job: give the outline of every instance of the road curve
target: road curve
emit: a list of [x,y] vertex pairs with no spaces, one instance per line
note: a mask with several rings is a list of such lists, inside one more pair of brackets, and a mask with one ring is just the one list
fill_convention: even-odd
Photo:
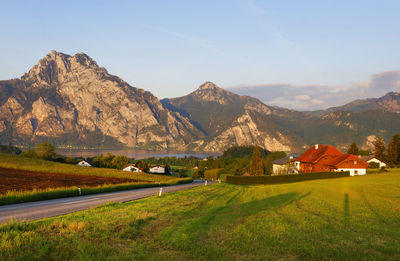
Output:
[[[160,187],[154,187],[152,188],[147,188],[116,192],[97,194],[77,197],[73,197],[49,200],[44,201],[32,202],[0,206],[0,224],[10,221],[11,219],[15,221],[31,221],[51,217],[63,215],[70,213],[87,209],[97,206],[112,202],[126,202],[156,195],[160,192]],[[204,185],[204,181],[196,180],[193,183],[169,186],[163,188],[164,193],[166,193],[195,187]]]

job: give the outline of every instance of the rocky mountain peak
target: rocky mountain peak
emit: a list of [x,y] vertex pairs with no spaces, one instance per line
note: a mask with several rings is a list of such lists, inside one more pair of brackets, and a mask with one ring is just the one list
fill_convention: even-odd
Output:
[[56,82],[59,82],[62,77],[73,70],[77,71],[81,71],[92,68],[93,69],[97,69],[99,68],[96,62],[91,58],[87,55],[83,53],[79,53],[72,56],[53,50],[43,57],[36,65],[32,67],[30,71],[22,76],[21,79],[25,81],[28,81],[42,85],[51,85]]
[[386,110],[391,112],[400,113],[400,92],[391,92],[389,93],[388,93],[384,96],[378,99],[378,104]]
[[196,91],[191,94],[195,99],[198,99],[209,102],[216,102],[222,104],[226,104],[230,103],[233,97],[239,97],[239,96],[223,89],[219,87],[215,84],[212,82],[208,81],[200,85],[200,86]]
[[198,90],[211,90],[222,89],[220,88],[214,83],[210,81],[208,81],[199,86]]

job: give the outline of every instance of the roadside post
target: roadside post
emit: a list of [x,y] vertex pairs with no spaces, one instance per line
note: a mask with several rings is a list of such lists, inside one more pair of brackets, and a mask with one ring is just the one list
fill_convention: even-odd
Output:
[[78,193],[80,197],[81,194],[81,188],[78,187]]
[[163,188],[161,186],[159,193],[159,197],[161,197],[163,190]]
[[205,180],[205,186],[207,186],[207,180]]

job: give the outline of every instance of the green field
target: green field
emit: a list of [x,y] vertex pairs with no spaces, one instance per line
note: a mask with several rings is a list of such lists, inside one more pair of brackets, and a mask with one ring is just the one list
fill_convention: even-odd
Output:
[[0,227],[0,259],[9,260],[49,259],[64,260],[269,260],[400,260],[400,170],[392,170],[384,174],[372,174],[364,176],[310,181],[289,184],[246,186],[225,184],[216,184],[168,194],[160,198],[153,197],[128,203],[112,204],[64,216],[25,224],[11,223]]
[[128,172],[114,169],[87,167],[83,167],[75,165],[55,162],[45,160],[28,158],[24,157],[0,153],[0,167],[18,169],[31,171],[35,171],[55,173],[78,174],[87,175],[104,176],[120,178],[127,178],[157,182],[170,180],[176,178],[169,176],[148,174],[142,173]]

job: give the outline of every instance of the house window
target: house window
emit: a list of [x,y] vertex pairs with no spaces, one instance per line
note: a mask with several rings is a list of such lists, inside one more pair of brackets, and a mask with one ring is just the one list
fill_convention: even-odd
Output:
[[358,175],[358,170],[355,170],[354,173],[356,175]]
[[357,163],[357,161],[354,161],[354,165],[358,164]]

